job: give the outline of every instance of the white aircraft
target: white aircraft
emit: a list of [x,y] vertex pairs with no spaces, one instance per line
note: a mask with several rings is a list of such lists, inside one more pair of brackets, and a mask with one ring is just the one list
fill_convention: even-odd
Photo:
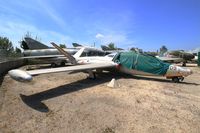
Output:
[[[38,41],[28,37],[25,37],[23,42],[22,40],[22,42],[21,47],[24,49],[23,54],[25,56],[20,58],[26,59],[32,63],[35,64],[51,64],[52,67],[59,66],[59,65],[63,66],[68,62],[64,56],[56,49],[48,46]],[[95,56],[93,55],[103,56],[107,53],[99,49],[93,47],[89,47],[81,46],[81,45],[78,47],[70,48],[66,48],[62,49],[73,55],[74,54],[83,47],[87,48],[83,52],[82,56]]]
[[73,65],[74,66],[63,67],[57,68],[43,69],[26,71],[18,69],[10,70],[8,73],[12,78],[18,81],[25,82],[30,81],[34,78],[32,76],[40,74],[51,73],[61,72],[68,71],[88,71],[90,75],[90,77],[95,78],[95,74],[92,70],[100,70],[115,69],[131,75],[157,75],[164,76],[169,79],[171,79],[175,82],[179,82],[181,79],[181,81],[187,76],[193,73],[190,69],[168,64],[169,63],[165,63],[158,59],[154,57],[148,55],[144,55],[139,53],[133,52],[127,52],[115,54],[114,53],[103,57],[93,56],[95,57],[82,57],[78,56],[79,55],[84,51],[84,48],[81,48],[75,55],[78,55],[77,56],[72,56],[54,43],[51,44],[56,48],[65,56],[66,56]]
[[183,63],[182,66],[186,66],[186,63],[189,61],[191,61],[195,59],[195,56],[191,53],[186,52],[182,50],[174,50],[176,51],[171,51],[164,53],[164,56],[162,57],[156,56],[156,57],[165,62],[174,63],[181,63],[181,62]]

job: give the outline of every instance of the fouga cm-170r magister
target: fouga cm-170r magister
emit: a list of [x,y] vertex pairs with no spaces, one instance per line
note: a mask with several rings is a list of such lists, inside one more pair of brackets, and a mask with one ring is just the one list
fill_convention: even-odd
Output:
[[[153,76],[151,75],[163,76],[167,78],[168,79],[172,79],[172,81],[177,82],[181,81],[187,76],[193,73],[192,72],[189,68],[184,68],[166,63],[152,56],[135,52],[122,52],[120,53],[107,55],[103,57],[96,56],[84,57],[77,56],[73,56],[68,53],[54,43],[51,44],[60,51],[63,55],[67,57],[69,61],[74,65],[70,66],[56,68],[44,69],[26,71],[18,69],[11,70],[8,72],[10,76],[14,79],[18,81],[25,82],[30,81],[34,78],[32,76],[40,74],[51,73],[61,72],[68,71],[88,71],[91,77],[95,78],[95,74],[93,70],[111,70],[115,69],[128,74],[135,75],[146,75]],[[84,50],[84,48],[83,48],[79,50],[77,55],[81,55],[81,54]]]

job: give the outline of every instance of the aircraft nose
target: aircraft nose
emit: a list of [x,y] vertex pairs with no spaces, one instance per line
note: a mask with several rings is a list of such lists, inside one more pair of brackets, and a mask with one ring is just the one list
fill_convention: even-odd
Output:
[[187,76],[193,74],[193,71],[190,69],[185,69],[185,75]]

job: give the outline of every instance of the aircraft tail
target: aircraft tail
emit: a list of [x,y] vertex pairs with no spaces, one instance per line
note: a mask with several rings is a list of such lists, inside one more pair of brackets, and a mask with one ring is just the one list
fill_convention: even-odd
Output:
[[77,43],[72,43],[73,47],[83,47],[83,46]]
[[42,49],[46,49],[50,48],[46,45],[40,42],[29,37],[25,37],[24,40],[23,42],[22,40],[21,48],[25,49],[23,50],[27,50]]
[[75,59],[76,58],[77,58],[81,56],[85,49],[85,47],[83,47],[73,55]]
[[[67,57],[72,64],[75,65],[77,64],[77,62],[75,58],[67,52],[65,51],[60,47],[53,42],[50,43],[61,53],[66,57]],[[78,52],[79,52],[79,51],[78,50]]]

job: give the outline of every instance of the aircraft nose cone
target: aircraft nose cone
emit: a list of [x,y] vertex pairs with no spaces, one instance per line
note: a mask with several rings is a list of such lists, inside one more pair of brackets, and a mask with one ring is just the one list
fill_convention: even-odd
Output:
[[193,71],[190,69],[186,69],[186,74],[187,76],[193,74]]

